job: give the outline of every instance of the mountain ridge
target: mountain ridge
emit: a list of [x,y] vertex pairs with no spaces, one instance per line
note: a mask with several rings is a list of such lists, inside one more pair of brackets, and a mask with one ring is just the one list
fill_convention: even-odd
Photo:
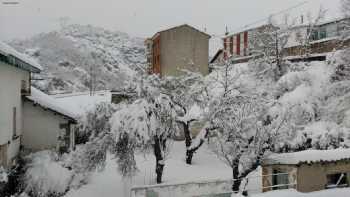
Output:
[[73,92],[86,91],[91,88],[95,90],[113,89],[122,86],[130,80],[135,77],[139,70],[144,68],[146,60],[144,47],[142,38],[132,37],[123,32],[106,30],[102,28],[89,25],[68,25],[57,31],[53,31],[48,33],[42,33],[25,40],[15,40],[9,43],[12,46],[21,52],[25,53],[36,59],[42,65],[43,69],[42,73],[34,77],[33,85],[43,91],[52,94],[66,92]]

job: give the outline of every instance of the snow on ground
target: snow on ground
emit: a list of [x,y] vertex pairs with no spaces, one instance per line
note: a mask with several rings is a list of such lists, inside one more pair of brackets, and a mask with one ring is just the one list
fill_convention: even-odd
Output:
[[325,190],[316,192],[308,193],[302,193],[298,192],[295,190],[287,190],[275,191],[259,194],[251,196],[254,197],[345,197],[350,196],[350,188],[347,188],[343,189],[337,189]]
[[56,98],[57,103],[61,104],[63,108],[67,108],[79,115],[83,115],[86,111],[92,108],[97,104],[101,102],[111,102],[111,96],[110,91],[106,90],[104,91],[99,91],[95,92],[93,96],[90,96],[88,92],[73,93],[67,94],[60,94],[54,95],[52,96]]
[[[153,155],[146,156],[142,155],[138,155],[136,159],[138,167],[140,171],[134,178],[126,181],[123,181],[117,171],[117,165],[113,159],[109,156],[106,168],[103,172],[94,174],[91,178],[90,183],[77,190],[70,191],[65,197],[82,197],[80,196],[89,197],[121,197],[130,196],[129,192],[132,186],[152,185],[155,184],[155,159]],[[194,181],[228,180],[232,178],[231,169],[218,160],[215,155],[210,152],[205,144],[193,158],[193,165],[187,165],[185,162],[185,146],[184,142],[174,142],[172,149],[171,157],[166,161],[166,165],[164,171],[163,180],[164,184],[173,184]],[[262,184],[257,179],[251,181],[251,187],[258,187]]]

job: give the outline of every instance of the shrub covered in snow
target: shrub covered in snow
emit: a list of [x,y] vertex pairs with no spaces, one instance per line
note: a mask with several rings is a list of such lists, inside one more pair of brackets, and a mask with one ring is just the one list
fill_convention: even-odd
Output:
[[49,151],[42,151],[30,155],[26,157],[27,163],[27,167],[26,172],[24,177],[25,191],[28,195],[35,197],[59,196],[65,193],[69,187],[73,175],[71,171],[61,165],[63,164],[57,160],[58,158],[57,154]]
[[106,159],[107,151],[112,147],[114,142],[111,136],[107,134],[100,134],[100,135],[92,139],[85,144],[77,146],[76,150],[66,155],[65,162],[65,166],[70,167],[75,174],[79,174],[86,175],[97,170],[102,170],[104,167]]
[[103,133],[109,132],[110,129],[109,120],[112,115],[115,111],[116,110],[114,104],[109,103],[105,102],[101,102],[101,103],[96,104],[96,106],[90,110],[85,113],[80,119],[78,123],[76,134],[76,144],[80,144],[88,142],[91,139]]

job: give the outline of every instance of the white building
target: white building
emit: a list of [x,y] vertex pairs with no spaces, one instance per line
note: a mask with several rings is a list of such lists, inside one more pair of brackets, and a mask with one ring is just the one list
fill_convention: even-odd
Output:
[[30,95],[30,85],[31,73],[39,73],[41,70],[41,66],[37,63],[24,55],[19,53],[5,43],[0,42],[0,165],[7,167],[11,166],[15,160],[19,152],[20,144],[23,133],[23,103],[22,96],[26,95]]
[[23,123],[24,127],[22,143],[21,143],[25,149],[32,151],[36,151],[48,149],[55,150],[59,152],[67,152],[75,148],[75,141],[74,126],[77,122],[75,113],[68,109],[63,108],[57,101],[56,99],[32,87],[30,96],[26,96],[24,100],[23,115]]

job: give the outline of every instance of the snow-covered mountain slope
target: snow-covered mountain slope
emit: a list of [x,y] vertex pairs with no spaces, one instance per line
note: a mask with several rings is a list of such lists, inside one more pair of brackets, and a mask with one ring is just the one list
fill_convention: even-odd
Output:
[[69,25],[58,31],[40,34],[27,40],[17,40],[10,43],[15,48],[30,55],[38,60],[44,69],[41,75],[36,77],[44,80],[34,80],[34,85],[43,91],[51,93],[64,92],[84,91],[88,90],[91,83],[98,90],[116,88],[132,78],[140,67],[145,64],[145,50],[143,44],[143,39],[130,37],[128,34],[120,32],[114,32],[88,25]]

